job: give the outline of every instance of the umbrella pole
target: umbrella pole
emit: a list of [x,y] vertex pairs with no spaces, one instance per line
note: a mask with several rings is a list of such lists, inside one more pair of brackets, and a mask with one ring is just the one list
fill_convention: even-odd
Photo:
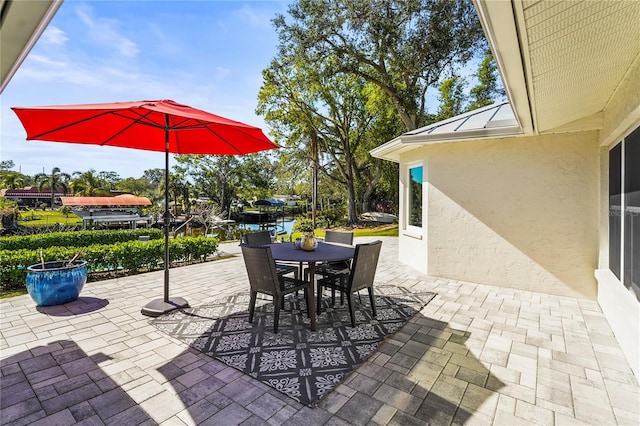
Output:
[[165,143],[165,189],[165,208],[164,231],[164,303],[169,303],[169,269],[170,265],[169,248],[169,228],[171,220],[169,205],[169,155],[168,138],[169,132],[166,130]]
[[165,211],[163,224],[164,226],[164,298],[154,300],[150,302],[142,308],[141,313],[148,316],[156,317],[168,312],[181,308],[189,307],[188,302],[184,299],[179,297],[169,298],[169,269],[170,265],[169,248],[169,228],[171,221],[169,207],[169,129],[168,116],[165,115],[165,123],[166,127],[165,132]]

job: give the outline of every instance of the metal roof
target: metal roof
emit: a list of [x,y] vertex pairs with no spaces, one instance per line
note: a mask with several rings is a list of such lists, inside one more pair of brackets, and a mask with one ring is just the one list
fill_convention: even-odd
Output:
[[60,197],[63,205],[72,206],[138,206],[151,205],[151,201],[145,197],[127,196],[105,197],[64,197]]
[[425,145],[434,143],[457,142],[487,138],[513,136],[523,134],[510,103],[506,101],[487,106],[417,129],[408,132],[372,150],[371,154],[376,157],[398,162],[400,153],[415,149]]

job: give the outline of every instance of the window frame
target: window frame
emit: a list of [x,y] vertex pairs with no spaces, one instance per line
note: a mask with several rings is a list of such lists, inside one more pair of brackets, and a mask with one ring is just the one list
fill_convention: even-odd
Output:
[[[424,224],[424,199],[425,201],[424,192],[424,174],[425,170],[423,162],[419,161],[406,164],[405,179],[406,177],[405,194],[405,202],[406,204],[404,221],[405,223],[404,229],[407,233],[419,236],[422,235]],[[420,226],[411,223],[411,219],[413,208],[411,193],[412,181],[413,183],[412,174],[412,170],[417,168],[421,168],[420,197],[420,218],[421,216]]]
[[[633,269],[636,265],[631,255],[626,246],[631,244],[629,240],[636,238],[639,231],[634,229],[634,235],[630,235],[627,228],[631,220],[626,211],[631,210],[627,205],[630,199],[628,184],[631,172],[628,166],[632,160],[626,156],[631,152],[631,143],[639,143],[640,125],[610,146],[608,150],[609,155],[608,162],[610,180],[608,195],[609,199],[608,208],[609,213],[608,230],[609,259],[607,268],[618,281],[640,301],[640,286],[631,282],[638,269]],[[613,205],[617,206],[620,211],[618,221],[612,220]],[[619,183],[611,182],[611,176],[619,176]],[[611,188],[619,188],[619,194],[612,194]],[[618,169],[612,175],[612,165],[617,165]],[[619,153],[613,152],[619,148]],[[615,205],[611,202],[615,198]],[[614,160],[617,164],[612,163]]]

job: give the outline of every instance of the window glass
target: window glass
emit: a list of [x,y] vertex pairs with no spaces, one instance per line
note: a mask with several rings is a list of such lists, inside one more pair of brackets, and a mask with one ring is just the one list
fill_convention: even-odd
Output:
[[610,150],[609,155],[609,268],[622,283],[628,289],[635,294],[636,298],[640,301],[640,128],[638,128]]
[[421,166],[409,168],[409,186],[408,213],[409,211],[408,225],[418,227],[422,227],[422,197],[423,167]]
[[621,255],[621,226],[622,222],[621,201],[621,173],[622,143],[618,143],[609,153],[609,267],[619,280],[621,277],[620,273]]

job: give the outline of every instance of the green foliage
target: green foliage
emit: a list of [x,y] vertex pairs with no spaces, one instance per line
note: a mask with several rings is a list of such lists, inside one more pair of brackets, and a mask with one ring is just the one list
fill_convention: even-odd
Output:
[[318,226],[322,225],[328,228],[346,224],[347,220],[346,215],[346,211],[345,206],[341,205],[334,208],[320,210],[318,213]]
[[295,232],[310,232],[314,231],[313,220],[310,218],[302,216],[296,218],[292,231]]
[[64,218],[68,218],[69,214],[71,214],[72,210],[70,206],[64,205],[59,208],[58,211],[66,217]]
[[477,49],[486,44],[476,12],[470,0],[424,0],[408,1],[386,0],[375,1],[345,0],[299,0],[289,8],[289,17],[279,16],[273,21],[281,41],[280,51],[295,57],[289,64],[307,63],[320,68],[326,65],[331,67],[325,71],[324,76],[340,73],[356,75],[377,85],[389,95],[407,131],[422,126],[426,113],[426,97],[427,89],[437,83],[445,72],[458,68],[472,58]]
[[[111,244],[94,244],[82,247],[64,246],[47,247],[41,250],[25,249],[0,249],[0,287],[3,289],[23,287],[27,273],[26,267],[37,264],[41,262],[40,252],[45,262],[71,259],[79,251],[83,252],[81,258],[89,262],[87,266],[89,274],[93,274],[108,271],[125,271],[131,273],[158,269],[162,266],[164,257],[164,241],[160,239],[155,239],[147,242],[137,241],[129,241],[115,242]],[[170,262],[188,262],[203,261],[216,252],[219,242],[216,238],[192,237],[185,237],[169,240]]]
[[221,212],[227,210],[233,199],[240,199],[265,198],[272,193],[275,186],[275,166],[267,153],[255,153],[250,155],[238,156],[224,155],[220,156],[210,155],[181,155],[174,157],[181,168],[183,179],[190,177],[194,183],[190,193],[205,196],[218,205]]
[[15,164],[13,160],[3,160],[1,161],[0,162],[0,171],[7,171],[15,167]]
[[97,175],[95,170],[91,169],[84,172],[73,172],[74,177],[69,186],[75,196],[109,196],[110,194],[109,187],[110,189],[111,184],[106,178],[113,175],[117,176],[116,172],[101,172]]
[[34,180],[36,183],[39,191],[41,191],[45,188],[51,189],[51,195],[50,206],[54,205],[55,192],[59,191],[63,193],[67,193],[69,186],[69,181],[71,180],[71,176],[67,173],[61,172],[60,168],[54,167],[51,172],[51,174],[41,173],[34,176]]
[[354,237],[372,237],[389,236],[393,236],[398,237],[398,225],[392,225],[388,226],[373,228],[368,228],[358,229],[354,230]]
[[113,231],[115,230],[99,230],[68,232],[55,232],[44,234],[20,236],[12,236],[0,238],[0,250],[15,250],[26,249],[31,250],[42,249],[56,246],[65,247],[85,247],[96,244],[113,244],[127,241],[138,240],[139,236],[148,235],[151,240],[160,239],[163,237],[162,230],[151,228],[149,229],[125,230]]
[[475,75],[480,84],[470,89],[472,100],[468,110],[472,110],[492,104],[495,97],[505,97],[505,91],[501,84],[497,71],[497,67],[490,50],[486,50],[485,56],[478,69]]
[[456,75],[451,78],[444,80],[439,87],[440,91],[440,104],[436,118],[437,122],[438,121],[453,117],[460,114],[464,111],[464,104],[465,100],[464,89],[465,84],[464,79]]
[[17,209],[13,208],[2,208],[0,211],[0,221],[2,228],[9,228],[13,227],[16,223],[18,215]]

